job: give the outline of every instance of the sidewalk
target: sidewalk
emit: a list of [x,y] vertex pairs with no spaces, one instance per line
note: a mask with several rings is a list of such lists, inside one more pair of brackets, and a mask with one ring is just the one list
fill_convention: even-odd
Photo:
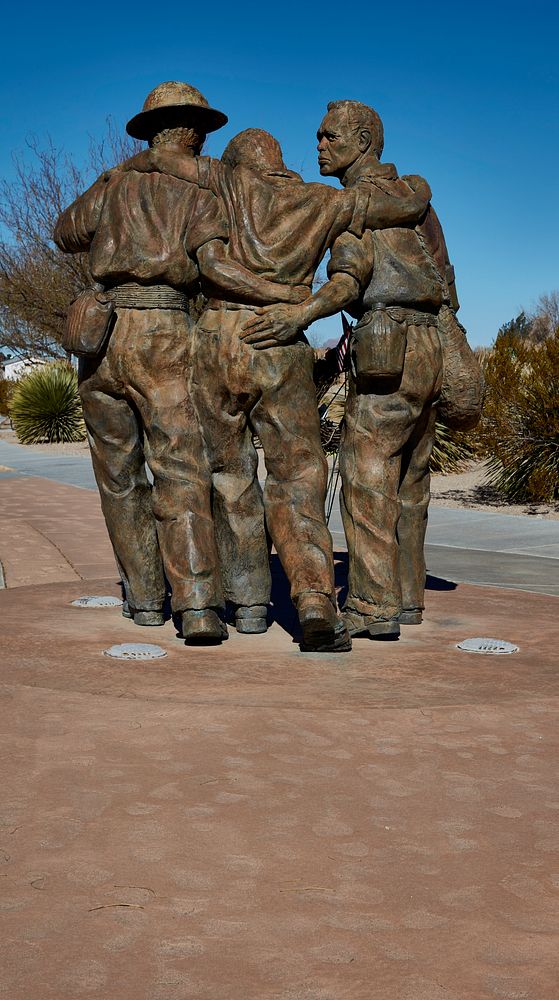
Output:
[[[513,516],[455,508],[432,506],[430,510],[426,549],[429,574],[459,583],[463,582],[502,587],[559,596],[559,521],[543,520],[528,516]],[[0,483],[25,477],[44,477],[52,482],[97,491],[89,457],[51,456],[0,440],[0,466],[9,467],[11,472],[0,472]],[[335,546],[341,552],[346,548],[338,503],[336,499],[330,523]],[[4,546],[0,542],[0,561]]]
[[3,568],[4,585],[9,588],[66,581],[92,580],[109,576],[118,578],[111,546],[107,534],[97,493],[35,477],[12,477],[8,474],[0,474],[0,564]]
[[[171,626],[140,630],[113,608],[80,610],[70,605],[84,591],[82,580],[0,591],[3,655],[0,692],[0,727],[3,759],[0,852],[3,990],[10,1000],[108,1000],[469,1000],[556,1000],[559,942],[557,855],[559,669],[556,650],[558,599],[466,586],[428,593],[426,622],[394,644],[356,640],[352,654],[304,655],[277,623],[265,637],[232,635],[222,647],[186,648]],[[522,650],[510,656],[478,656],[457,651],[457,641],[478,634],[515,640]],[[157,642],[168,654],[162,659],[135,663],[108,659],[102,651],[115,642]],[[97,593],[118,593],[114,575],[90,588]]]

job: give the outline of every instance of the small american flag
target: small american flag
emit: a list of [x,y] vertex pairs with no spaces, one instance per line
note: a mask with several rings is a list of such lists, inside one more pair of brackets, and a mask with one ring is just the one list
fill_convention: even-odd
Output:
[[353,325],[348,322],[344,313],[342,312],[341,317],[342,319],[343,333],[335,349],[338,368],[340,372],[346,370],[346,366],[348,353],[349,340]]

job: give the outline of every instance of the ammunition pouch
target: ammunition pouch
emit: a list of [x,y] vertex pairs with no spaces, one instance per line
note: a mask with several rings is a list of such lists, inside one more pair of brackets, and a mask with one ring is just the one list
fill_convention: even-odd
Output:
[[395,379],[401,377],[403,371],[406,351],[408,325],[436,325],[436,318],[432,313],[422,312],[407,307],[378,305],[373,306],[362,318],[353,330],[350,345],[350,360],[352,372],[355,377]]
[[99,296],[102,291],[101,286],[86,288],[72,303],[68,311],[62,341],[62,345],[66,351],[78,356],[93,356],[100,353],[110,334],[114,320],[115,307],[113,301],[105,301]]

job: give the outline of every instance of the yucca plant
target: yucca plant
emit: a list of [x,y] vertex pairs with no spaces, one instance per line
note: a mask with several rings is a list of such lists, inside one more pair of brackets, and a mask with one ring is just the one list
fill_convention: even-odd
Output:
[[[497,356],[489,370],[491,393],[488,424],[483,431],[490,455],[489,482],[513,502],[554,502],[559,500],[559,329],[541,344],[532,344],[511,362],[511,345],[508,357]],[[512,391],[503,398],[502,368],[508,373],[515,367],[515,379],[508,381]]]
[[435,436],[433,449],[430,462],[430,468],[433,473],[447,474],[460,471],[467,462],[475,456],[475,447],[465,432],[452,430],[437,421],[435,428]]
[[64,362],[55,362],[35,369],[21,379],[15,388],[10,404],[10,415],[18,438],[23,444],[70,442],[84,441],[85,433],[81,404],[78,391],[77,374],[71,366]]

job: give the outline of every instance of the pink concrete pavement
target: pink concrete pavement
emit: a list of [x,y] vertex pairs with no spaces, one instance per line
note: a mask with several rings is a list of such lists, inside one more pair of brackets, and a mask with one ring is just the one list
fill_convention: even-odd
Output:
[[37,477],[0,479],[0,562],[3,568],[7,588],[34,584],[97,578],[110,575],[115,572],[115,564],[111,546],[105,528],[98,496],[95,492],[61,484]]
[[[264,638],[235,634],[220,648],[186,649],[170,622],[161,629],[138,629],[115,609],[75,609],[69,602],[85,593],[118,593],[116,573],[94,493],[29,479],[0,481],[0,513],[15,531],[0,542],[0,559],[12,552],[7,590],[0,592],[3,655],[0,679],[2,778],[0,801],[0,996],[17,1000],[555,1000],[559,973],[558,598],[468,586],[429,593],[425,625],[406,629],[399,643],[357,641],[351,655],[304,655],[277,623]],[[517,641],[522,651],[511,656],[489,657],[460,653],[455,642],[479,634]],[[164,659],[133,663],[102,656],[109,644],[130,641],[156,642],[168,652]],[[24,526],[44,538],[44,575]]]

